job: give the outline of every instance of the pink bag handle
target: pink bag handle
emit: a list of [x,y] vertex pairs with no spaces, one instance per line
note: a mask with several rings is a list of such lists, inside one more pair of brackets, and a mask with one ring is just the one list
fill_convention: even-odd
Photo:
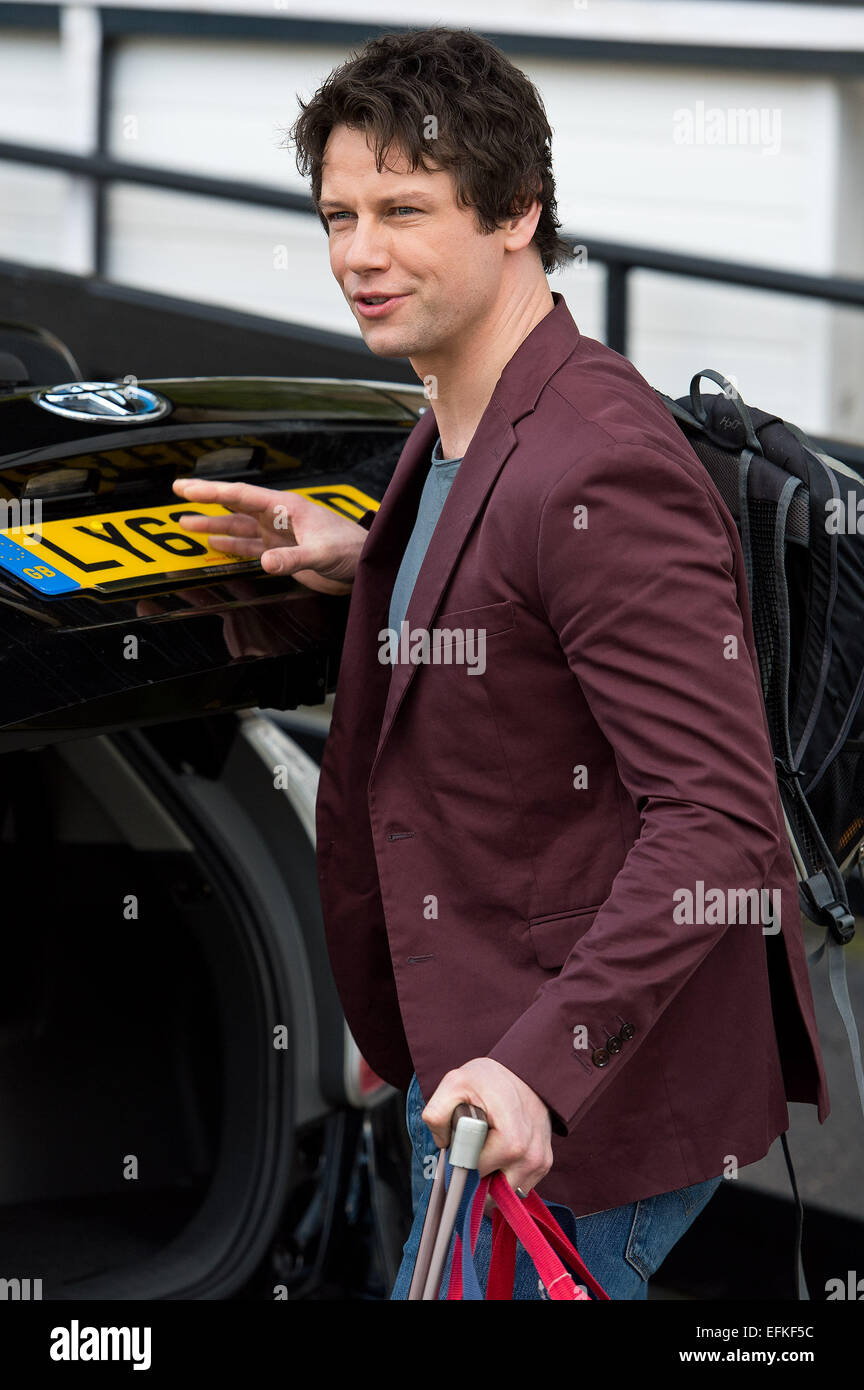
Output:
[[[579,1287],[562,1262],[562,1256],[579,1274],[586,1285],[602,1300],[609,1300],[609,1296],[590,1272],[550,1211],[533,1190],[521,1200],[500,1171],[480,1179],[474,1196],[470,1217],[470,1244],[473,1257],[486,1197],[489,1191],[497,1204],[493,1214],[493,1236],[486,1295],[487,1301],[512,1299],[515,1271],[516,1239],[520,1241],[531,1259],[551,1301],[590,1301],[588,1293]],[[462,1297],[462,1240],[456,1233],[447,1298],[456,1301]]]

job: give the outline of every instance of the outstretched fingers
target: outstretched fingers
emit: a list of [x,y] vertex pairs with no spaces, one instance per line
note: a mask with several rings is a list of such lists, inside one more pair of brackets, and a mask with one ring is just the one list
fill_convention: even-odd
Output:
[[233,509],[249,513],[259,513],[264,512],[273,505],[274,498],[272,489],[241,482],[224,482],[195,478],[177,478],[172,484],[173,490],[186,500],[204,502],[215,502]]
[[221,552],[243,557],[260,558],[264,549],[264,543],[259,537],[245,538],[247,537],[216,534],[208,536],[207,543],[210,548]]
[[183,514],[178,517],[178,522],[184,529],[196,532],[214,532],[220,535],[228,535],[236,537],[259,537],[259,524],[250,516],[239,513],[215,514]]

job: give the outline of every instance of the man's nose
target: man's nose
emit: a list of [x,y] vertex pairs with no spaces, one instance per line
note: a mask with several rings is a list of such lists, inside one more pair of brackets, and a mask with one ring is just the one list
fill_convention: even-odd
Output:
[[381,226],[377,218],[358,216],[354,230],[351,234],[345,262],[347,268],[360,276],[370,268],[385,266],[389,263],[388,237],[386,229]]

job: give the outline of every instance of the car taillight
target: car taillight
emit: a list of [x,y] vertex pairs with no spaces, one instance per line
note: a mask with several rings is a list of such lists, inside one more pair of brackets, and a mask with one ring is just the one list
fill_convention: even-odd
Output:
[[359,1061],[358,1078],[360,1092],[364,1097],[373,1094],[387,1083],[374,1072],[365,1059],[361,1056]]
[[344,1058],[344,1089],[346,1098],[351,1105],[361,1108],[375,1106],[384,1101],[394,1089],[375,1072],[362,1055],[346,1023],[343,1019],[345,1049]]

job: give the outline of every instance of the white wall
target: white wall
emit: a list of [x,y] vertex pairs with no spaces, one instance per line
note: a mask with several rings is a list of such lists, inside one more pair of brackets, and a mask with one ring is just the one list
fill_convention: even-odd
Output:
[[[834,263],[838,274],[864,280],[864,81],[846,83],[841,96],[838,125],[839,137],[835,146],[836,210]],[[848,423],[849,437],[864,441],[864,311],[836,310],[833,316],[834,327],[828,364],[838,418]]]
[[[864,83],[810,76],[561,61],[513,56],[539,88],[553,129],[559,212],[563,227],[578,234],[825,274],[864,275],[864,176]],[[297,111],[296,93],[307,96],[347,54],[343,45],[228,44],[192,38],[127,40],[120,46],[110,110],[110,147],[117,158],[239,178],[306,192],[290,149],[281,146]],[[864,438],[862,315],[776,295],[639,272],[633,276],[630,357],[651,382],[674,396],[685,393],[693,370],[711,365],[734,375],[745,397],[818,432]],[[360,335],[329,270],[325,234],[315,218],[125,185],[114,190],[109,205],[112,279]],[[0,137],[61,145],[71,137],[64,118],[63,66],[55,40],[0,33]],[[70,182],[66,177],[0,165],[0,256],[76,268],[82,239],[61,235]],[[681,143],[675,137],[677,111],[765,109],[769,145]],[[603,333],[603,269],[590,264],[553,277],[586,334]]]
[[[783,3],[778,0],[723,0],[532,0],[529,6],[525,0],[183,0],[183,10],[315,19],[322,21],[348,21],[386,26],[390,24],[443,25],[474,28],[486,32],[533,32],[554,36],[648,42],[729,43],[731,35],[741,47],[757,46],[808,49],[864,49],[864,13],[824,0],[813,0],[813,4]],[[177,0],[135,0],[138,9],[177,10]],[[99,0],[105,8],[128,6],[128,0]]]
[[[834,156],[839,138],[841,85],[824,79],[785,75],[737,74],[713,70],[554,63],[527,59],[521,65],[540,89],[553,131],[560,218],[564,226],[587,236],[822,274],[831,273],[836,263],[836,215],[842,170]],[[629,355],[650,382],[673,396],[683,395],[696,368],[711,366],[735,376],[745,398],[822,431],[835,423],[837,404],[831,387],[830,358],[833,310],[789,297],[638,271],[631,281],[632,309]],[[697,139],[699,112],[764,109],[766,145],[679,143],[680,111],[692,112]]]

